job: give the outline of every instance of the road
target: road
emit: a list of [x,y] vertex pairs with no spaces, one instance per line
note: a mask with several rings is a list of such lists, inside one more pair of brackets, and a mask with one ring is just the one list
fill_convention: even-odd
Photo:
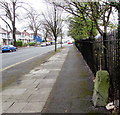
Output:
[[[4,86],[8,86],[10,84],[15,81],[17,82],[17,79],[21,77],[23,74],[27,74],[30,70],[38,66],[45,61],[46,58],[50,58],[48,57],[50,56],[52,51],[54,51],[54,45],[50,45],[52,46],[40,47],[41,46],[35,47],[21,48],[16,51],[17,52],[12,52],[4,53],[0,54],[1,57],[2,55],[2,65],[0,70],[2,71],[1,79],[0,80],[0,85],[2,82]],[[57,46],[60,47],[60,45]]]
[[54,50],[54,46],[52,45],[53,46],[41,47],[30,47],[26,48],[28,47],[20,49],[19,48],[16,52],[12,52],[4,53],[2,55],[2,67],[3,69],[12,65],[14,65],[19,62],[20,63],[25,61],[26,59],[26,61],[30,59],[38,56],[48,52],[52,50]]

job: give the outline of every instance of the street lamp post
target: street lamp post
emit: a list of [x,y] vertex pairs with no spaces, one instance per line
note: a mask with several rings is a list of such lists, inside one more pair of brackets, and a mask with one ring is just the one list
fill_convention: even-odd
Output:
[[6,29],[7,33],[6,31],[7,35],[7,45],[9,45],[9,41],[8,30],[8,26],[6,24]]
[[[7,45],[9,45],[9,41],[8,30],[8,26],[6,24],[6,32],[7,30],[6,34],[7,40]],[[6,22],[7,20],[7,13],[6,15]]]

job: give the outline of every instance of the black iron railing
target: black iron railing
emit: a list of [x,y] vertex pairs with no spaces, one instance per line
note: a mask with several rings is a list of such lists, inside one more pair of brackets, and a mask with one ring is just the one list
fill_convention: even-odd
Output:
[[75,42],[75,43],[77,47],[81,52],[84,58],[88,64],[94,74],[99,70],[102,69],[104,69],[108,71],[110,75],[110,91],[109,96],[110,101],[112,101],[119,100],[119,96],[120,80],[119,82],[120,76],[120,37],[119,39],[116,30],[115,30],[111,32],[106,34],[106,39],[103,39],[103,37],[99,37],[98,39],[94,40],[89,39],[83,40],[79,40]]

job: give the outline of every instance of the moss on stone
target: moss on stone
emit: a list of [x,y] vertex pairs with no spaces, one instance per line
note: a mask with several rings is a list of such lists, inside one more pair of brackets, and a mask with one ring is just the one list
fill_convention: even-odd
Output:
[[109,84],[109,73],[108,72],[104,70],[101,70],[97,72],[96,75],[94,87],[93,100],[94,106],[105,106],[107,104],[108,98]]

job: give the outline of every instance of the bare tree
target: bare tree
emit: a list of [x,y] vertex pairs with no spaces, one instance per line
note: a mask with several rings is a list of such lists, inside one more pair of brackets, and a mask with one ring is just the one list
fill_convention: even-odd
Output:
[[[1,0],[0,3],[0,7],[1,11],[4,11],[2,12],[1,13],[0,18],[4,21],[9,28],[12,33],[12,36],[14,40],[14,44],[16,47],[16,17],[18,16],[16,12],[19,8],[24,7],[22,6],[23,2],[19,0],[8,0],[10,1],[6,0]],[[6,16],[7,18],[9,21],[6,21]]]
[[62,23],[60,26],[60,30],[59,34],[61,38],[61,42],[60,40],[61,44],[61,48],[62,48],[63,40],[64,32],[63,31],[63,27],[64,27]]
[[27,28],[29,28],[32,32],[33,30],[34,36],[35,40],[36,39],[38,35],[38,32],[41,28],[41,14],[38,13],[35,9],[31,7],[30,10],[27,11],[27,14],[25,19],[27,19],[28,25],[27,23]]
[[52,11],[51,14],[48,10],[49,14],[47,17],[45,14],[43,14],[44,18],[45,21],[43,23],[47,30],[51,33],[52,33],[53,37],[54,35],[55,45],[55,53],[57,50],[57,38],[60,32],[61,24],[62,24],[61,13],[62,12],[58,11],[58,7],[57,9],[56,5],[53,4],[53,8],[52,6],[53,10],[54,11],[50,10]]
[[[101,1],[102,2],[80,2],[76,0],[77,1],[64,0],[66,1],[58,2],[54,2],[55,5],[63,9],[71,14],[75,16],[77,16],[83,19],[85,24],[87,25],[88,24],[87,21],[88,19],[94,22],[95,26],[99,33],[103,36],[104,52],[105,67],[103,68],[107,69],[106,66],[107,68],[106,63],[107,65],[106,60],[107,62],[106,57],[107,59],[106,54],[106,45],[104,41],[106,40],[107,26],[108,28],[109,23],[110,15],[112,11],[112,6],[108,5]],[[93,31],[91,31],[90,34],[90,38],[92,38]],[[102,27],[105,29],[100,28]]]
[[47,41],[47,38],[52,36],[52,34],[50,30],[49,31],[49,27],[48,29],[45,23],[45,26],[44,23],[42,29],[43,27],[42,31],[43,35],[45,41]]
[[[103,2],[84,2],[86,3],[82,2],[74,1],[64,0],[66,1],[58,2],[54,2],[55,5],[63,9],[71,14],[75,16],[82,17],[85,23],[87,24],[87,21],[85,20],[92,19],[90,20],[94,21],[95,24],[98,31],[102,36],[104,32],[105,34],[107,30],[107,28],[109,24],[110,15],[112,11],[112,7],[108,5]],[[104,28],[104,30],[103,30],[99,27],[103,26]]]
[[[117,49],[120,49],[120,44],[119,46],[120,42],[120,0],[116,0],[112,1],[111,0],[108,2],[105,3],[111,6],[116,8],[118,12],[118,37],[119,41],[118,42],[118,46],[119,48]],[[120,52],[118,52],[118,55],[120,55]],[[119,63],[120,63],[120,57],[119,59]],[[120,64],[119,64],[119,65],[120,65]]]

